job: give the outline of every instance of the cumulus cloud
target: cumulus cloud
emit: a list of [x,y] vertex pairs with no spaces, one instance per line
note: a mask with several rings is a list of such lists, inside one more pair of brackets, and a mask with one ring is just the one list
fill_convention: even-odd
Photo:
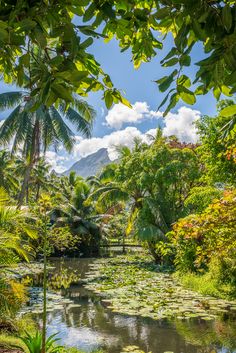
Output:
[[132,105],[132,109],[126,106],[121,103],[119,103],[113,106],[109,111],[105,118],[106,121],[106,125],[112,128],[119,129],[126,123],[139,123],[144,120],[147,119],[158,118],[162,116],[162,113],[151,110],[147,103],[148,102],[137,102]]
[[[150,129],[144,133],[134,126],[129,126],[123,129],[119,128],[125,123],[138,123],[147,118],[161,118],[163,113],[150,110],[148,104],[145,102],[136,102],[131,109],[121,104],[115,105],[109,112],[106,117],[106,124],[110,126],[119,129],[101,137],[94,137],[90,139],[87,139],[80,136],[75,136],[75,145],[72,154],[68,154],[61,144],[58,148],[58,153],[49,150],[46,154],[46,160],[56,172],[61,173],[65,171],[73,163],[86,156],[96,152],[102,148],[107,148],[110,160],[114,160],[118,158],[117,146],[125,146],[132,148],[134,144],[134,139],[137,138],[147,143],[151,143],[150,136],[155,136],[157,129]],[[198,140],[197,130],[195,124],[196,121],[200,119],[200,112],[183,106],[175,113],[168,113],[166,117],[162,119],[164,127],[163,128],[163,135],[168,136],[175,135],[181,142],[191,142],[196,143]],[[0,121],[0,127],[1,125],[3,121]]]
[[109,158],[112,160],[117,159],[118,155],[116,147],[121,145],[126,146],[132,148],[135,138],[143,139],[143,134],[135,127],[127,127],[125,129],[113,132],[100,138],[101,137],[96,137],[89,139],[84,139],[75,145],[74,150],[74,157],[84,157],[97,151],[102,148],[107,148],[108,150]]
[[179,109],[177,113],[168,113],[165,119],[165,127],[163,128],[163,132],[164,136],[169,136],[174,135],[182,142],[189,142],[196,143],[198,140],[197,128],[196,128],[195,124],[200,118],[200,112],[184,106]]
[[61,156],[59,155],[54,151],[47,151],[45,156],[46,162],[50,164],[52,169],[54,169],[57,173],[61,173],[65,171],[67,169],[64,164],[68,159],[69,158],[65,156]]

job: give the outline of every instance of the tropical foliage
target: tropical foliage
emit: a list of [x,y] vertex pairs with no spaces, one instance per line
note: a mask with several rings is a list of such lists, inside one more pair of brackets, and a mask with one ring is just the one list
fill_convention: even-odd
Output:
[[27,297],[23,285],[14,280],[14,277],[7,276],[9,268],[13,267],[21,259],[28,261],[33,250],[29,243],[28,238],[36,238],[36,232],[32,224],[29,213],[25,210],[19,210],[14,206],[11,203],[8,195],[3,188],[0,188],[0,299],[0,326],[9,325],[10,320],[20,307]]
[[25,162],[24,177],[19,195],[19,207],[23,204],[24,199],[28,186],[32,170],[35,164],[40,160],[41,154],[46,152],[50,146],[57,147],[58,143],[61,143],[67,151],[71,151],[74,141],[73,136],[74,134],[66,122],[74,124],[76,130],[88,137],[91,133],[91,129],[95,114],[94,110],[85,102],[75,97],[69,108],[65,109],[65,105],[60,105],[59,107],[42,105],[38,106],[36,110],[32,112],[32,107],[35,103],[35,98],[32,99],[29,92],[25,91],[6,92],[0,95],[0,110],[14,109],[4,121],[0,129],[0,145],[6,145],[12,143],[11,153],[14,154],[20,150]]
[[208,116],[203,117],[197,124],[201,141],[201,145],[199,148],[199,154],[206,168],[204,175],[209,184],[220,183],[231,185],[235,185],[235,178],[236,168],[234,148],[235,140],[235,118],[231,116],[225,118],[219,115],[219,110],[223,107],[232,107],[233,101],[228,101],[223,101],[219,103],[217,116],[213,118]]
[[[233,302],[209,298],[206,302],[202,294],[188,292],[167,272],[179,270],[179,280],[205,294],[229,297],[235,296],[236,282],[235,227],[236,203],[235,179],[236,169],[236,106],[235,99],[220,101],[216,117],[203,117],[196,123],[199,136],[199,144],[184,143],[174,136],[164,137],[160,128],[156,136],[145,142],[135,139],[132,150],[124,146],[118,146],[119,159],[104,168],[100,173],[85,180],[73,173],[68,176],[57,176],[46,162],[46,152],[61,145],[70,153],[73,147],[75,131],[90,138],[95,114],[93,108],[81,98],[92,92],[102,91],[107,110],[120,101],[132,109],[131,105],[113,85],[112,81],[88,49],[97,38],[108,42],[114,38],[118,41],[121,51],[130,50],[135,68],[155,57],[159,51],[168,47],[168,51],[160,61],[161,66],[167,69],[167,75],[161,78],[156,77],[154,82],[165,96],[158,109],[165,106],[164,116],[180,101],[192,105],[196,103],[196,97],[212,91],[216,99],[233,96],[236,91],[236,6],[233,0],[196,1],[162,0],[103,0],[20,1],[0,1],[0,74],[6,83],[14,84],[17,90],[0,94],[0,112],[9,111],[0,128],[0,328],[9,326],[26,298],[24,283],[17,280],[15,265],[20,261],[30,261],[33,257],[43,258],[42,331],[33,335],[26,333],[22,340],[30,353],[54,353],[61,349],[55,345],[54,335],[47,338],[47,255],[98,255],[101,243],[116,238],[125,245],[126,235],[132,238],[150,252],[140,256],[105,260],[96,263],[89,275],[88,288],[109,298],[112,311],[157,319],[189,319],[193,317],[203,320],[213,320],[223,312],[228,315]],[[190,79],[187,75],[188,67],[192,66],[194,49],[202,53],[202,59],[194,63],[198,68]],[[74,277],[72,272],[68,284],[63,277],[57,277],[58,288],[65,284],[69,286]],[[127,346],[123,352],[140,352],[136,346]]]
[[[200,167],[198,163],[196,153],[194,153],[194,145],[187,148],[173,141],[162,137],[159,131],[156,139],[151,146],[141,143],[137,143],[133,152],[126,150],[121,150],[121,161],[117,166],[110,171],[110,181],[105,180],[92,194],[90,198],[94,199],[108,209],[112,206],[116,205],[117,201],[122,202],[124,207],[128,207],[129,211],[129,220],[126,232],[135,235],[137,239],[147,244],[156,261],[159,262],[163,260],[163,256],[168,255],[169,251],[165,234],[171,229],[171,225],[180,217],[186,214],[187,210],[185,206],[185,201],[192,187],[198,184],[200,176]],[[103,179],[111,167],[107,167],[102,176]]]
[[235,287],[236,269],[235,244],[236,221],[235,217],[236,213],[236,191],[224,191],[224,196],[220,199],[215,201],[209,206],[199,215],[191,215],[178,221],[173,228],[172,237],[176,250],[176,256],[175,261],[178,268],[184,270],[200,271],[209,269],[212,264],[218,264],[219,269],[218,278],[221,283],[228,283]]
[[[26,75],[30,76],[27,84],[32,87],[32,95],[37,97],[38,104],[46,103],[47,107],[61,99],[69,103],[73,100],[72,96],[73,92],[85,95],[90,90],[103,90],[106,103],[108,108],[115,102],[120,100],[125,102],[118,91],[114,89],[109,76],[105,74],[96,59],[87,51],[94,38],[105,38],[106,42],[116,36],[122,51],[131,49],[134,66],[138,68],[141,63],[149,61],[161,50],[166,47],[164,39],[168,33],[173,37],[173,46],[161,62],[164,68],[174,67],[166,76],[157,81],[160,92],[169,92],[162,104],[170,97],[167,112],[181,99],[188,104],[194,104],[196,100],[196,95],[213,90],[215,96],[218,100],[222,94],[229,95],[235,93],[235,2],[231,0],[209,2],[195,1],[171,1],[167,2],[163,0],[153,1],[134,0],[130,1],[120,1],[108,0],[95,2],[90,0],[80,1],[57,1],[57,6],[49,2],[35,1],[29,8],[26,0],[16,6],[12,6],[5,0],[1,5],[1,42],[2,46],[1,61],[1,70],[7,82],[15,81],[21,87]],[[194,47],[201,48],[202,45],[205,55],[204,59],[196,63],[199,69],[195,74],[193,83],[197,83],[197,88],[190,90],[192,84],[185,71],[192,62],[192,52]],[[222,111],[223,116],[235,114],[236,104],[230,108]],[[78,19],[78,23],[74,19],[75,15]],[[175,82],[174,88],[171,82]]]

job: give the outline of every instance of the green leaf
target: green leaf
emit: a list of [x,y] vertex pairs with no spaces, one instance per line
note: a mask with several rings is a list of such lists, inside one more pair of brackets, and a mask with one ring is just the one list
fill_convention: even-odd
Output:
[[1,28],[0,29],[0,42],[3,42],[7,40],[8,38],[8,33],[5,29]]
[[179,71],[175,70],[174,70],[171,75],[163,77],[162,79],[155,81],[155,82],[159,84],[159,89],[161,92],[165,92],[170,86],[174,79],[174,77],[177,73]]
[[178,78],[177,83],[178,85],[182,86],[187,87],[187,88],[191,86],[191,82],[189,78],[185,75],[182,75]]
[[132,108],[132,106],[128,100],[122,96],[121,97],[121,103],[125,105],[130,108]]
[[20,30],[23,31],[29,31],[35,27],[36,27],[37,23],[38,22],[32,21],[34,20],[28,19],[27,18],[19,22]]
[[171,96],[170,101],[170,102],[168,106],[163,115],[163,117],[165,117],[171,109],[175,107],[179,99],[179,97],[178,93],[175,93]]
[[236,104],[232,105],[231,105],[225,108],[220,111],[220,115],[224,117],[228,117],[232,116],[236,114]]
[[35,39],[42,48],[45,48],[47,44],[47,41],[45,36],[44,33],[40,27],[41,26],[37,26],[34,30],[34,33]]
[[93,39],[94,38],[90,37],[88,38],[82,43],[80,45],[81,48],[85,49],[93,44]]
[[193,92],[192,92],[185,87],[183,86],[178,86],[177,88],[181,98],[184,102],[191,105],[195,103],[196,102],[196,98]]
[[107,109],[110,109],[113,103],[113,99],[112,92],[110,91],[105,91],[104,95],[105,101],[105,102]]
[[167,60],[178,54],[178,51],[176,47],[173,47],[170,51],[160,62],[162,64]]
[[165,67],[173,66],[178,63],[178,58],[173,58],[169,60],[162,65]]
[[219,87],[215,87],[217,88],[214,88],[213,92],[214,96],[217,100],[219,100],[221,93],[221,89],[220,91]]
[[53,83],[51,86],[52,91],[59,97],[65,100],[65,101],[69,101],[72,102],[73,100],[73,98],[71,94],[65,86],[61,84]]
[[187,43],[187,37],[189,30],[189,26],[184,23],[178,32],[178,33],[174,40],[177,48],[178,48],[179,51],[181,51],[186,47]]
[[231,96],[230,89],[230,88],[224,85],[222,87],[221,85],[221,90],[223,94],[230,97]]
[[60,72],[55,74],[55,77],[63,79],[70,82],[74,82],[79,81],[86,77],[87,77],[88,73],[87,71],[79,71],[76,69],[70,71],[66,71]]
[[154,17],[157,19],[162,19],[170,15],[170,9],[168,7],[164,7],[160,9],[154,14]]
[[222,20],[225,28],[227,32],[229,32],[231,28],[232,24],[232,14],[230,5],[226,4],[223,8],[222,13]]
[[234,84],[236,81],[236,70],[228,76],[225,81],[226,84],[229,85]]
[[158,107],[158,111],[167,101],[170,93],[174,91],[174,89],[171,89],[163,100]]
[[199,23],[197,19],[193,18],[192,21],[192,27],[195,34],[197,38],[201,40],[205,40],[206,36],[205,32],[202,28],[200,23]]
[[92,3],[87,9],[85,12],[84,16],[83,17],[83,22],[87,22],[87,21],[91,20],[94,15],[96,8],[96,4],[94,3]]
[[180,65],[183,66],[190,66],[191,62],[191,57],[188,55],[182,55],[180,59]]

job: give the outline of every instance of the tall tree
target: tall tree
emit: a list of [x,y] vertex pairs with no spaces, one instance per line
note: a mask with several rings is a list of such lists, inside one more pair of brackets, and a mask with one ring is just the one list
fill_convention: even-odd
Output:
[[220,114],[220,110],[231,106],[235,103],[230,100],[224,100],[219,104],[217,115],[214,117],[204,116],[198,123],[198,128],[201,144],[198,150],[206,169],[205,176],[209,184],[222,183],[230,185],[235,185],[236,167],[236,156],[235,135],[236,137],[235,124],[236,121],[235,116],[222,117]]
[[164,138],[159,133],[156,139],[151,146],[143,144],[137,145],[133,152],[124,154],[115,171],[114,176],[112,181],[104,184],[94,191],[90,198],[104,204],[108,207],[117,203],[118,200],[123,202],[125,207],[129,209],[129,221],[127,225],[127,233],[131,232],[141,241],[147,244],[151,253],[157,262],[162,261],[162,255],[158,244],[162,244],[166,242],[166,233],[171,229],[172,223],[188,212],[185,202],[192,187],[199,184],[200,170],[197,156],[193,148],[183,146],[179,143],[177,144]]
[[45,105],[41,105],[35,110],[31,109],[36,100],[30,97],[28,92],[22,91],[15,92],[9,92],[0,94],[0,110],[13,109],[0,128],[0,144],[4,145],[12,142],[12,155],[20,150],[27,161],[27,166],[25,171],[24,178],[19,196],[19,205],[22,205],[33,166],[39,159],[42,153],[45,153],[48,148],[53,145],[56,147],[58,143],[62,143],[67,151],[71,151],[74,142],[73,133],[68,124],[72,123],[77,131],[88,137],[90,136],[92,125],[95,115],[94,109],[85,102],[76,97],[67,109],[63,104],[58,106],[52,105],[49,108]]

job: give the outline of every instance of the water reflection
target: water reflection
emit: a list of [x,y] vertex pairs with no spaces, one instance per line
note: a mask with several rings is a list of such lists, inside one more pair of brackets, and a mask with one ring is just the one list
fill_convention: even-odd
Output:
[[[88,352],[96,348],[105,348],[108,353],[117,353],[121,351],[123,346],[134,345],[138,346],[146,352],[159,353],[169,352],[180,353],[236,353],[236,326],[235,322],[226,322],[204,321],[199,319],[194,321],[176,321],[174,324],[167,321],[156,321],[147,318],[133,317],[125,316],[113,313],[102,303],[98,297],[84,288],[81,283],[78,283],[78,278],[84,278],[92,259],[69,259],[67,260],[53,260],[55,268],[51,276],[51,286],[53,286],[53,278],[57,278],[57,289],[60,282],[58,278],[63,277],[63,282],[66,286],[60,290],[61,294],[67,298],[73,300],[74,306],[70,304],[64,305],[62,309],[53,311],[48,314],[48,334],[58,332],[61,339],[61,343],[70,346],[75,346]],[[66,272],[71,280],[65,280]],[[41,321],[40,315],[36,315],[37,320]]]

